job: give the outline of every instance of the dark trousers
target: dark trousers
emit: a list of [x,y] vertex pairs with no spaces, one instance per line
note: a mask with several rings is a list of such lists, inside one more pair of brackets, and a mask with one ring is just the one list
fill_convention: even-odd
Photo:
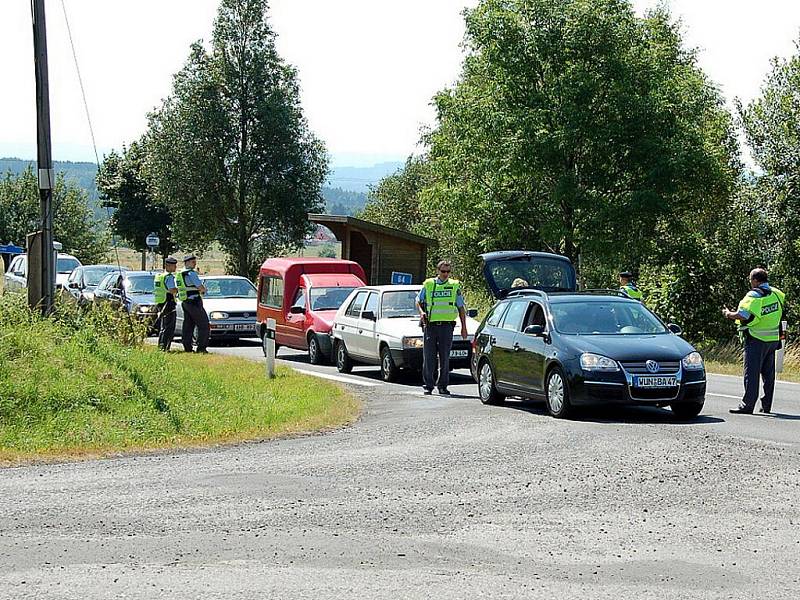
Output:
[[182,330],[182,343],[186,352],[192,352],[194,328],[197,328],[197,351],[205,351],[208,345],[210,333],[210,326],[208,317],[203,306],[202,297],[195,297],[182,302],[183,317]]
[[455,323],[451,322],[436,324],[429,324],[425,326],[423,340],[423,373],[424,387],[429,390],[433,389],[437,366],[438,366],[438,379],[435,383],[440,390],[446,388],[449,384],[450,367],[449,366]]
[[763,342],[748,335],[745,341],[744,352],[744,382],[745,392],[740,407],[749,411],[754,410],[759,391],[759,379],[763,379],[763,389],[764,393],[761,399],[763,409],[769,411],[772,405],[775,381],[775,351],[780,348],[780,342]]
[[166,352],[169,351],[174,335],[176,327],[176,303],[173,301],[169,301],[157,305],[159,313],[159,339],[158,344],[160,349]]

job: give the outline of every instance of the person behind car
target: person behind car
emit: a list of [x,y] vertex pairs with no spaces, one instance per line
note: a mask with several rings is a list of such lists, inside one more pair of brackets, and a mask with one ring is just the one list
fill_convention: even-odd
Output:
[[177,267],[177,259],[169,256],[165,261],[164,271],[157,274],[154,279],[154,295],[158,311],[159,333],[159,348],[165,352],[169,351],[174,335],[176,324],[176,300],[178,292],[175,274]]
[[193,352],[193,334],[197,327],[197,353],[206,354],[210,335],[210,325],[208,317],[203,306],[202,295],[206,293],[207,289],[196,272],[196,256],[189,255],[184,257],[184,268],[176,277],[176,283],[183,313],[183,319],[181,336],[185,352]]
[[524,288],[529,286],[529,283],[524,279],[520,277],[518,277],[513,280],[511,288]]
[[744,395],[738,407],[730,410],[731,413],[752,414],[758,397],[759,387],[759,378],[763,379],[763,388],[764,394],[761,400],[761,413],[771,413],[775,381],[775,354],[781,345],[780,327],[784,312],[785,294],[779,289],[769,285],[767,271],[761,268],[751,270],[749,277],[751,289],[740,302],[736,311],[724,307],[722,313],[725,318],[737,321],[740,338],[744,344]]
[[460,282],[450,278],[452,267],[450,262],[443,260],[437,264],[437,277],[426,279],[415,303],[420,316],[420,321],[423,326],[423,364],[424,394],[431,395],[434,385],[434,375],[438,364],[439,372],[436,386],[441,395],[451,395],[448,389],[449,379],[449,362],[456,319],[460,318],[462,339],[467,340],[466,310]]
[[623,271],[619,273],[619,282],[620,286],[619,291],[624,294],[629,298],[641,301],[643,300],[643,295],[633,280],[633,274],[629,271]]

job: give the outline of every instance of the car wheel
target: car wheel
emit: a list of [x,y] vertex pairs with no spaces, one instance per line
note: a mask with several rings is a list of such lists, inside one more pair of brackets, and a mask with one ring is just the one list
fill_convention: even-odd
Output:
[[335,353],[337,370],[342,373],[348,373],[352,371],[353,365],[352,361],[346,349],[345,344],[338,339],[335,344]]
[[680,419],[692,419],[698,416],[702,410],[704,405],[703,401],[698,403],[680,403],[672,404],[670,407],[675,416]]
[[479,364],[478,371],[478,380],[479,396],[482,403],[490,405],[500,404],[505,400],[505,396],[498,392],[495,383],[495,377],[489,360],[484,360]]
[[311,333],[309,337],[308,344],[308,350],[309,360],[311,364],[317,365],[323,363],[323,354],[320,348],[319,342],[315,333]]
[[400,372],[394,361],[390,350],[387,346],[383,346],[381,350],[381,375],[383,380],[387,382],[393,382],[398,379]]
[[557,418],[568,418],[572,411],[568,387],[561,367],[555,367],[548,374],[546,385],[546,392],[547,408],[551,415]]

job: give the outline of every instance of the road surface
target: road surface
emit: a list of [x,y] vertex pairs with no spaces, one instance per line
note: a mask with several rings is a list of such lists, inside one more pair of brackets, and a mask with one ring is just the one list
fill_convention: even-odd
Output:
[[[497,408],[480,405],[474,383],[462,372],[454,376],[453,397],[423,396],[417,383],[383,385],[375,368],[359,368],[343,378],[331,367],[312,367],[301,355],[281,350],[278,357],[293,367],[341,380],[365,400],[365,415],[353,426],[328,434],[210,450],[0,470],[0,598],[473,598],[664,599],[795,598],[800,585],[800,386],[778,383],[774,416],[728,414],[742,388],[739,379],[711,375],[706,410],[694,423],[675,422],[667,409],[636,409],[588,412],[573,422],[547,417],[543,404],[515,402]],[[258,358],[259,346],[210,350]]]

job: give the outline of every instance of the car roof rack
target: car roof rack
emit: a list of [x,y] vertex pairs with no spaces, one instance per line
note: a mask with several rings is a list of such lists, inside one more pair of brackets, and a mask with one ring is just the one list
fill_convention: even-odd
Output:
[[533,288],[520,288],[518,289],[514,289],[508,292],[505,296],[506,298],[529,295],[534,295],[542,297],[547,297],[547,293],[542,290],[537,289]]
[[617,289],[585,289],[575,293],[579,294],[592,295],[609,295],[626,298],[630,298],[627,294]]

